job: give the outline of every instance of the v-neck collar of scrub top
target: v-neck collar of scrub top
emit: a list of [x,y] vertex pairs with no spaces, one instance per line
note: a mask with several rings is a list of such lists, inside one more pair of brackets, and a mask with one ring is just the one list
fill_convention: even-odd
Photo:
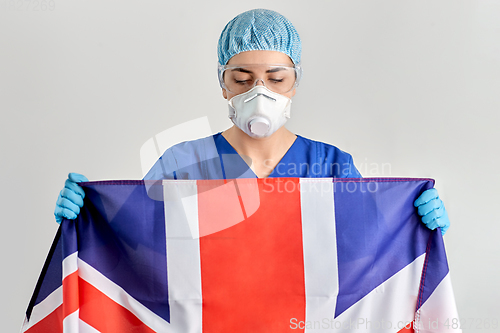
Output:
[[[214,140],[219,156],[221,156],[221,162],[223,175],[225,179],[236,178],[258,178],[254,171],[251,169],[241,156],[227,140],[222,134],[222,131],[214,135]],[[291,164],[294,163],[294,156],[293,152],[301,148],[298,146],[303,146],[303,138],[296,134],[296,138],[290,147],[285,153],[274,169],[272,171],[266,178],[283,177],[287,177],[287,175],[279,174],[282,172],[278,172],[278,166]],[[240,171],[235,174],[228,169],[229,165],[237,167],[235,169]],[[241,173],[243,163],[246,168],[245,172]],[[238,177],[230,177],[235,175],[240,174]]]

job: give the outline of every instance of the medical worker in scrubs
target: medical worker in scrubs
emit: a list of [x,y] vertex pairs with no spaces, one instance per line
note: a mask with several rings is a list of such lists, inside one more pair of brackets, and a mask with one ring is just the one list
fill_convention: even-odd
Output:
[[[351,155],[331,145],[311,140],[292,133],[284,125],[291,115],[291,104],[301,77],[301,42],[298,34],[291,22],[277,12],[263,9],[256,9],[242,13],[229,22],[221,33],[218,44],[218,74],[223,96],[228,102],[229,116],[234,125],[225,131],[206,138],[180,143],[166,150],[144,178],[149,180],[172,179],[217,179],[283,177],[327,177],[358,178],[362,177],[354,165]],[[55,212],[56,220],[59,224],[63,218],[75,219],[83,204],[84,192],[77,183],[88,180],[82,175],[71,173],[57,201]],[[415,202],[424,224],[431,229],[441,227],[443,235],[449,227],[448,216],[436,190],[432,189],[424,192]]]

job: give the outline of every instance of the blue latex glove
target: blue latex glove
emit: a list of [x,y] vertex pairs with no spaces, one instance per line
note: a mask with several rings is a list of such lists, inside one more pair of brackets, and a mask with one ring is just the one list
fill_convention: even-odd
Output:
[[433,188],[425,191],[414,201],[414,206],[418,208],[418,214],[422,217],[422,221],[429,229],[433,230],[440,226],[442,234],[443,236],[450,226],[450,222],[446,210],[442,201],[439,197],[437,190]]
[[80,209],[83,205],[83,200],[85,196],[85,191],[76,183],[89,181],[86,177],[80,174],[76,173],[70,173],[65,183],[65,187],[61,191],[59,195],[56,203],[56,207],[54,213],[56,222],[60,224],[64,218],[69,219],[75,219],[79,213]]

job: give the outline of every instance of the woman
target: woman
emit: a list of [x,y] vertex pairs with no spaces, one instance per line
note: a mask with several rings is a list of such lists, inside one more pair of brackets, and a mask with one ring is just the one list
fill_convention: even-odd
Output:
[[[291,99],[295,94],[301,75],[300,59],[301,43],[298,33],[290,22],[280,14],[269,10],[257,9],[242,13],[229,22],[221,33],[218,44],[219,76],[223,97],[229,101],[229,116],[235,125],[225,131],[199,140],[184,142],[167,149],[147,174],[144,179],[216,179],[282,177],[331,177],[360,178],[361,174],[355,167],[350,155],[331,145],[307,139],[292,133],[284,125],[290,114]],[[82,175],[71,173],[57,201],[55,212],[56,220],[59,224],[63,218],[74,219],[83,205],[84,192],[76,183],[88,180]],[[449,227],[449,218],[435,188],[423,193],[415,202],[424,224],[431,229],[441,227],[443,235]]]

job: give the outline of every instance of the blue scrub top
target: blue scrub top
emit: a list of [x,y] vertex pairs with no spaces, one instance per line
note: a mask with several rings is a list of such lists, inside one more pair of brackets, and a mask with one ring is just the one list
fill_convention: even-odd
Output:
[[[257,177],[244,160],[221,134],[221,132],[211,136],[196,140],[184,142],[167,149],[150,170],[144,178],[146,180],[175,179],[220,179],[253,178]],[[354,165],[351,155],[334,146],[302,137],[298,135],[296,139],[292,145],[268,177],[296,177],[311,178],[328,177],[351,178],[361,178],[361,175]]]

